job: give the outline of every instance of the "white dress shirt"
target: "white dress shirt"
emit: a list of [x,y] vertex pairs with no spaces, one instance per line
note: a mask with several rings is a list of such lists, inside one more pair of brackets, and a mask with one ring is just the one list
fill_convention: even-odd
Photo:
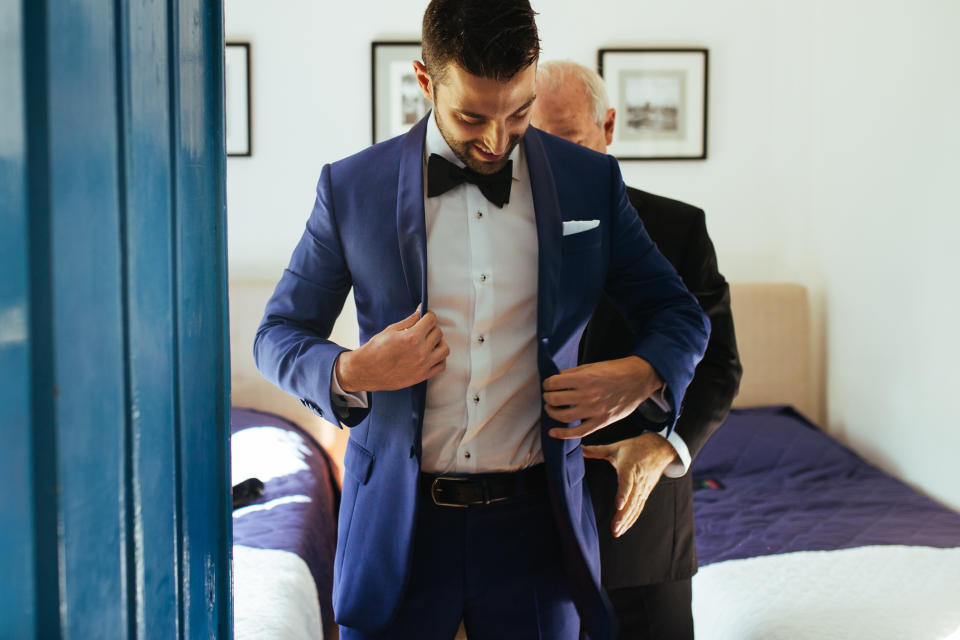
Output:
[[[509,202],[501,209],[490,203],[474,184],[464,183],[439,196],[428,198],[424,189],[429,303],[450,350],[444,371],[428,380],[422,435],[422,470],[429,473],[476,473],[522,469],[543,461],[540,440],[541,391],[537,364],[538,238],[529,173],[522,143],[512,151],[513,179]],[[424,163],[434,152],[460,167],[465,166],[448,146],[431,114],[426,133]],[[691,462],[687,446],[675,432],[667,438],[680,458],[666,469],[665,476],[683,476]],[[335,399],[345,406],[368,407],[366,393],[348,394],[341,389],[334,373],[332,384]]]
[[[537,361],[538,238],[529,173],[521,144],[512,151],[513,177],[509,201],[501,209],[490,203],[475,185],[465,183],[437,197],[424,199],[427,242],[427,283],[429,303],[451,351],[444,371],[428,380],[422,437],[422,470],[434,473],[474,473],[520,469],[541,462],[540,417],[542,402]],[[426,134],[425,159],[435,153],[460,167],[465,166],[450,149],[431,116]]]

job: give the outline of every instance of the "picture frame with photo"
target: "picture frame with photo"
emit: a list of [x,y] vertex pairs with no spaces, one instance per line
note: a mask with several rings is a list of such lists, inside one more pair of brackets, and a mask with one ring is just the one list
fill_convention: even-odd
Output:
[[227,42],[224,49],[225,115],[225,143],[227,155],[233,157],[250,157],[252,153],[252,127],[250,70],[251,66],[251,48],[249,42]]
[[372,124],[372,139],[374,144],[405,133],[425,115],[433,107],[432,103],[423,96],[418,84],[412,63],[421,57],[421,41],[373,41],[371,48]]
[[616,109],[616,121],[613,140],[607,152],[622,160],[702,160],[707,158],[708,50],[703,48],[611,48],[598,51],[598,71],[604,79],[611,106]]

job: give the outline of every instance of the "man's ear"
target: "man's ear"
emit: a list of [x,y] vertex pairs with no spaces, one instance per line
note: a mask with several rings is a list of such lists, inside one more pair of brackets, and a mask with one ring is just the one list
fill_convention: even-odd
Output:
[[603,123],[603,127],[606,144],[609,145],[612,143],[615,123],[616,112],[615,108],[609,108]]
[[433,82],[424,64],[418,60],[413,60],[413,68],[416,75],[419,86],[424,96],[433,103],[434,100],[433,93]]

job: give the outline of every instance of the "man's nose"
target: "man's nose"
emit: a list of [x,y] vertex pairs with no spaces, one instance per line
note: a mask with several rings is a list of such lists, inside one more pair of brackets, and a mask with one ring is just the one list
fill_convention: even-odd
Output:
[[508,136],[505,123],[491,123],[486,132],[483,138],[483,142],[489,152],[495,155],[501,155],[505,153],[508,144],[509,136]]

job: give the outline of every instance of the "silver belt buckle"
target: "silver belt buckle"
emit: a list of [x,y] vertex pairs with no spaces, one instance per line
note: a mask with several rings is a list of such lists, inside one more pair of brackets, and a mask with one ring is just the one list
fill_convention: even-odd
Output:
[[437,497],[436,490],[439,480],[463,482],[469,481],[469,478],[448,477],[438,476],[434,478],[431,484],[430,492],[431,498],[435,505],[439,506],[463,508],[467,508],[468,505],[464,504],[451,503],[441,502]]

